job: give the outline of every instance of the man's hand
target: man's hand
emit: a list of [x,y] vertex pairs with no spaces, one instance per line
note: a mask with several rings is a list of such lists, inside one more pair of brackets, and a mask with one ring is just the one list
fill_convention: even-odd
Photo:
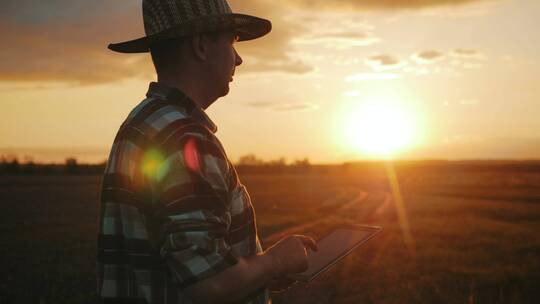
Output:
[[283,279],[286,274],[302,272],[308,268],[306,247],[316,250],[318,249],[314,240],[306,236],[298,235],[293,235],[282,239],[264,252],[253,256],[238,258],[238,263],[213,276],[198,282],[185,288],[188,295],[197,303],[233,303],[244,299],[255,291],[264,286],[272,285],[273,281],[277,282]]
[[316,243],[312,238],[301,235],[292,235],[282,239],[266,250],[265,255],[268,255],[272,259],[273,273],[273,277],[277,279],[285,275],[293,273],[299,273],[308,269],[307,253],[306,248],[310,248],[315,251],[317,251],[317,247]]

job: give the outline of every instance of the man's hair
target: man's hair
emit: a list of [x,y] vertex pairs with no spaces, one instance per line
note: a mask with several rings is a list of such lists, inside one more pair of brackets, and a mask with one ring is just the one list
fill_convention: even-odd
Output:
[[[150,51],[153,63],[157,74],[163,74],[173,72],[182,66],[181,49],[187,44],[191,42],[192,36],[185,37],[161,41],[151,46]],[[213,41],[217,41],[223,32],[221,31],[212,32],[204,33],[203,35],[209,38]]]

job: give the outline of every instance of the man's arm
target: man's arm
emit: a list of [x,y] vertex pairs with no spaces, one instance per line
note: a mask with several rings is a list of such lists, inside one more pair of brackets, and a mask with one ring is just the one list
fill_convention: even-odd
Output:
[[287,274],[301,272],[307,269],[307,263],[306,246],[316,250],[316,243],[310,238],[299,235],[294,235],[283,239],[263,253],[249,257],[239,258],[237,264],[228,268],[220,273],[186,288],[188,293],[196,303],[225,303],[238,301],[245,298],[252,293],[262,287],[268,284],[272,279],[276,279]]

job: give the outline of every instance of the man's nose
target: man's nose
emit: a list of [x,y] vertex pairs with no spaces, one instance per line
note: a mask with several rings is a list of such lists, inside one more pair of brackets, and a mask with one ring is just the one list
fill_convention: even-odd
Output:
[[235,65],[237,66],[241,65],[243,61],[241,57],[236,50],[234,50],[235,54]]

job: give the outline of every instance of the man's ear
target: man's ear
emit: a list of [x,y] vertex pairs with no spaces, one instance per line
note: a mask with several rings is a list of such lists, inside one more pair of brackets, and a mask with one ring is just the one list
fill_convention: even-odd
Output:
[[192,44],[192,50],[195,57],[197,59],[201,61],[205,61],[207,60],[207,56],[206,51],[207,53],[207,47],[206,42],[203,36],[198,34],[194,34],[191,40]]

